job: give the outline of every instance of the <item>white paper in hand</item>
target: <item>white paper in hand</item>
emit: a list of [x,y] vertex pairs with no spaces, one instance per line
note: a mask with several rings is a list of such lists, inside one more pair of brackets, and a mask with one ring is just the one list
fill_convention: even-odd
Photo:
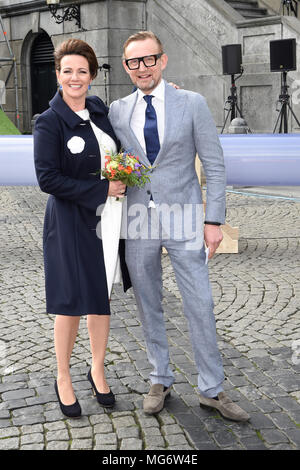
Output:
[[209,263],[208,262],[209,251],[209,247],[206,247],[205,250],[206,257],[205,264]]

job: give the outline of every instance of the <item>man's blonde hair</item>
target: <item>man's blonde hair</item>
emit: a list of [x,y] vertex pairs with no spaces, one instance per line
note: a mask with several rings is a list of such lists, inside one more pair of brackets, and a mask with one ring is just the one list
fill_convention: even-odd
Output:
[[151,39],[155,40],[159,48],[159,53],[164,53],[162,44],[159,38],[151,31],[140,31],[130,36],[125,42],[123,46],[123,59],[125,59],[125,52],[127,47],[131,42],[138,41],[142,41],[150,38]]

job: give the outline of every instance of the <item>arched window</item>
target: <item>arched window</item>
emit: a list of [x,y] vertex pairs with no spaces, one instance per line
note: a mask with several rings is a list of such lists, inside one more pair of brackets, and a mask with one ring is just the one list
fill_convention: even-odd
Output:
[[44,32],[37,35],[32,44],[30,61],[31,75],[31,85],[32,107],[32,115],[39,114],[46,110],[49,106],[49,102],[54,95],[57,89],[57,83],[55,71],[53,51],[54,53],[54,48],[51,40],[47,33]]

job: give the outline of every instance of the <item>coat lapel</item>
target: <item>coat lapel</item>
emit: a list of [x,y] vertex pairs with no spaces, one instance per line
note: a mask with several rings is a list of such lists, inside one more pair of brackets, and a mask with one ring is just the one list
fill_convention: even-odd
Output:
[[86,97],[86,107],[90,114],[90,118],[93,123],[104,132],[110,136],[115,142],[118,148],[120,147],[120,143],[117,138],[112,127],[110,122],[107,116],[108,110],[105,105],[97,100],[97,102],[94,101],[94,97]]
[[[90,117],[94,124],[110,136],[116,143],[117,147],[121,146],[107,117],[107,109],[105,105],[100,100],[94,101],[93,97],[86,97],[86,107],[90,113]],[[78,126],[84,122],[76,113],[72,111],[70,107],[66,104],[61,95],[58,91],[53,98],[49,103],[51,107],[64,121],[70,129],[74,129]]]
[[52,99],[49,103],[50,107],[56,112],[71,129],[73,129],[81,123],[84,121],[77,115],[77,114],[72,111],[70,107],[66,104],[61,95],[59,91],[58,90]]

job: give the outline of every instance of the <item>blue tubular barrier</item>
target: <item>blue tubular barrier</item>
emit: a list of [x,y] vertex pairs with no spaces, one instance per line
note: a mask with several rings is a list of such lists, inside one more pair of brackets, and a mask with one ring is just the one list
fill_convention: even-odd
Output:
[[300,185],[300,134],[225,134],[219,136],[222,147],[223,148],[227,179],[227,185],[248,186],[296,186]]
[[7,136],[0,136],[0,185],[11,186],[16,186],[21,185],[25,186],[34,185],[38,185],[35,172],[33,153],[33,139],[32,135],[9,135]]
[[[300,134],[220,134],[219,138],[223,148],[227,179],[227,185],[248,186],[300,186]],[[33,135],[19,136],[0,136],[0,185],[37,185],[33,157]]]

